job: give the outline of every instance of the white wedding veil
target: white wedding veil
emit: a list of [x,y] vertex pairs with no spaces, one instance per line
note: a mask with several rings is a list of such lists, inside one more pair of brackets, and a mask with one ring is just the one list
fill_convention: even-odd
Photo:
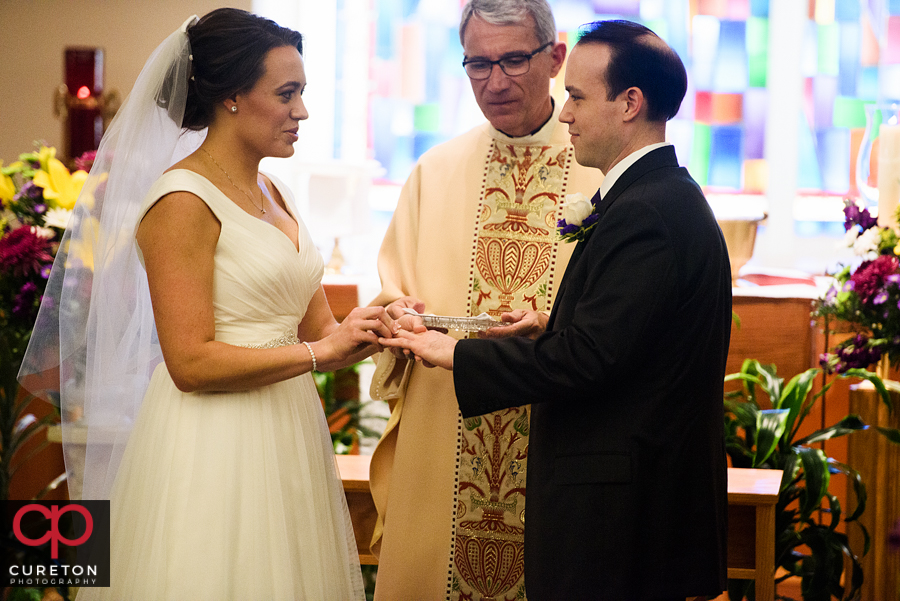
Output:
[[162,361],[151,305],[147,277],[139,261],[134,237],[140,205],[153,182],[170,166],[200,146],[206,132],[185,131],[181,128],[191,70],[191,53],[187,29],[198,20],[193,15],[152,53],[129,95],[103,137],[96,158],[59,248],[19,375],[20,383],[35,395],[60,405],[65,459],[71,500],[108,499],[125,446],[154,368]]

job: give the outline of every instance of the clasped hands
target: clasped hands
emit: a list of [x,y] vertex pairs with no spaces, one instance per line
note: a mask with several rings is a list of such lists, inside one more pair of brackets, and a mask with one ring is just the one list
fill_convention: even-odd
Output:
[[[386,307],[388,314],[394,321],[392,338],[379,338],[379,344],[392,350],[397,357],[414,356],[415,360],[428,367],[441,367],[449,370],[453,370],[453,356],[457,340],[446,334],[445,330],[426,328],[419,317],[406,313],[404,309],[411,309],[418,313],[425,313],[425,303],[417,298],[407,296],[398,299]],[[533,339],[545,331],[548,318],[546,314],[535,311],[517,310],[501,314],[501,320],[512,325],[488,329],[479,333],[480,338],[497,338],[513,336],[525,336]]]

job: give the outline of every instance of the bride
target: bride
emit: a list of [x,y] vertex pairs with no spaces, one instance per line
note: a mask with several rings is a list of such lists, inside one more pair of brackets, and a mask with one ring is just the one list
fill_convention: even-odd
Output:
[[[47,346],[58,345],[64,428],[75,421],[89,430],[82,499],[111,499],[111,588],[82,588],[77,599],[283,599],[343,600],[363,598],[355,543],[321,405],[310,373],[349,365],[379,350],[378,336],[390,337],[394,325],[382,307],[357,308],[339,325],[333,317],[320,284],[324,266],[281,181],[258,171],[262,157],[291,157],[300,122],[308,117],[302,98],[306,83],[300,34],[238,9],[218,9],[172,33],[150,58],[104,141],[52,276],[22,373],[46,368]],[[91,250],[92,271],[84,258],[85,247]],[[91,285],[89,303],[82,290]]]

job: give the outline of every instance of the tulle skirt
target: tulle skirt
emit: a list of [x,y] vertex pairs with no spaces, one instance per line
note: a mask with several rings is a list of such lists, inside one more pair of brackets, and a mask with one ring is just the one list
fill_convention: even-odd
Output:
[[176,389],[163,364],[155,371],[116,479],[111,500],[111,588],[82,588],[77,601],[104,599],[144,601],[205,600],[287,600],[344,601],[364,598],[355,541],[320,402],[310,374],[269,386],[240,393],[182,393]]

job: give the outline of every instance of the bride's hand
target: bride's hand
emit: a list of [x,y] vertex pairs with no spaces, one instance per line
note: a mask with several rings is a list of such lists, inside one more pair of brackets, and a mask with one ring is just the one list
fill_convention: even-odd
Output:
[[378,342],[378,338],[392,338],[395,326],[384,307],[375,307],[358,307],[352,310],[330,334],[316,343],[317,371],[329,371],[367,357],[384,349]]
[[[415,331],[417,327],[422,327],[422,319],[406,312],[405,309],[411,309],[417,313],[423,313],[425,310],[425,303],[420,299],[410,296],[405,296],[398,299],[386,306],[386,310],[389,316],[394,319],[399,328],[404,330]],[[409,351],[405,351],[400,348],[391,348],[390,350],[396,358],[402,358],[409,355]]]

